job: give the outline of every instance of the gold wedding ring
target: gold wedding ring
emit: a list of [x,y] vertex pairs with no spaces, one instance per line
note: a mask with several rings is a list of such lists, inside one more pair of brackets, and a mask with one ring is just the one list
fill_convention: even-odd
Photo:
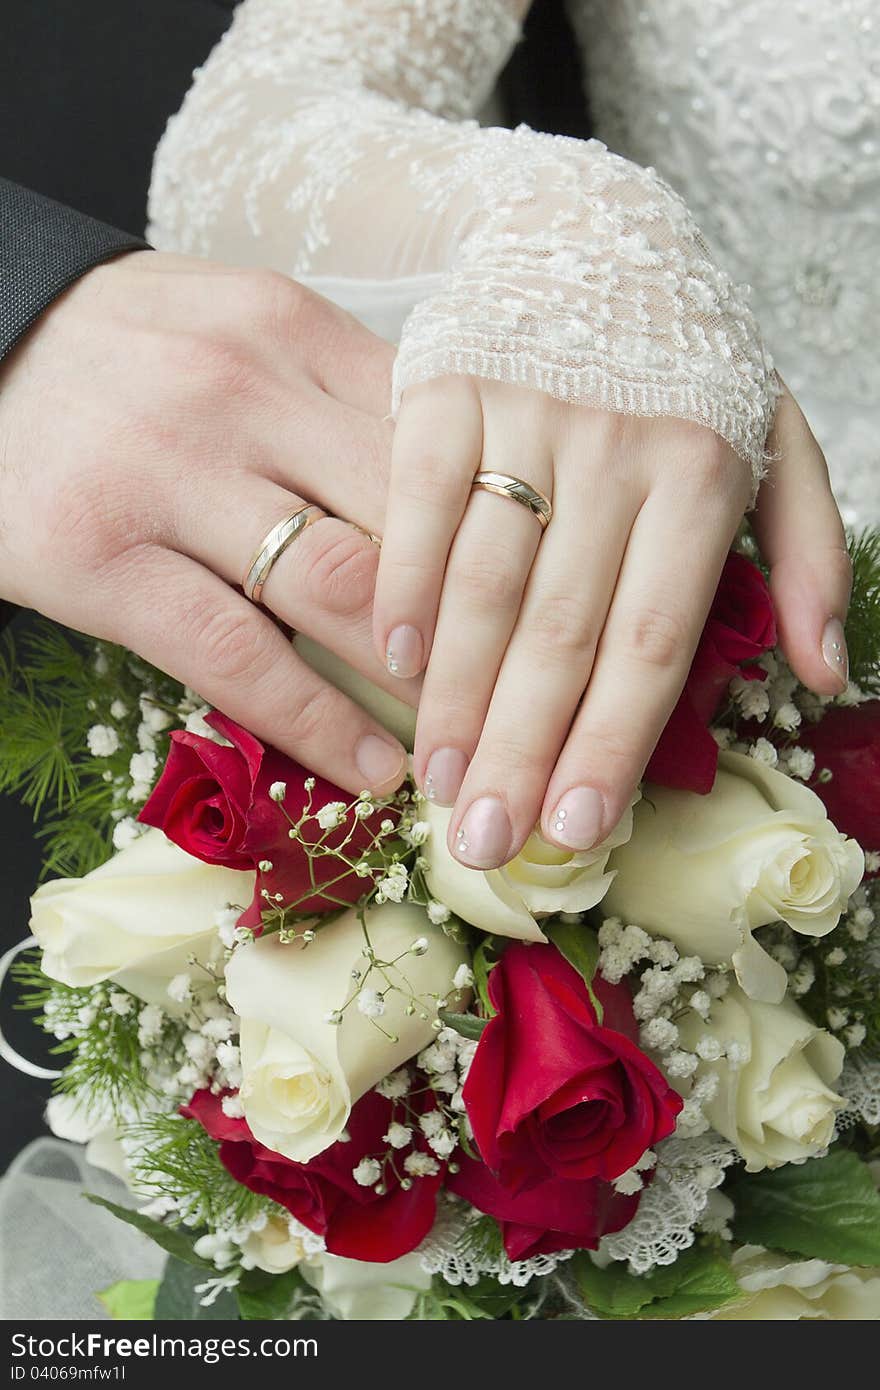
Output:
[[513,500],[524,506],[535,516],[544,531],[552,518],[552,505],[546,496],[526,482],[516,477],[492,471],[481,471],[475,475],[472,486]]
[[264,538],[255,552],[242,583],[245,596],[256,603],[260,603],[263,588],[276,561],[296,538],[311,524],[325,518],[327,514],[315,504],[304,504],[273,527]]

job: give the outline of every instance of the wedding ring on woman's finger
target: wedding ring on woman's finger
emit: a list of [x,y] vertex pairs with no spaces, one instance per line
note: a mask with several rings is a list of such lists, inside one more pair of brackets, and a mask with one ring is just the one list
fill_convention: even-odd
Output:
[[256,603],[260,603],[264,586],[276,561],[293,542],[309,525],[327,517],[328,513],[315,504],[304,504],[280,521],[267,533],[256,550],[242,582],[242,586],[245,596]]
[[514,476],[492,471],[480,471],[474,478],[472,487],[510,498],[527,508],[536,518],[544,531],[552,518],[552,504],[545,495],[525,481]]

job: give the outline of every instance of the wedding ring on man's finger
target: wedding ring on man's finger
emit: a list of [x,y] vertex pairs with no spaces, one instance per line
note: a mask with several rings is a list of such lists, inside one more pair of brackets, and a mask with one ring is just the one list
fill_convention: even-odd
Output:
[[536,517],[543,531],[548,525],[552,516],[552,504],[545,495],[525,481],[514,476],[492,471],[480,471],[474,478],[471,488],[484,490],[513,500],[524,506]]
[[328,513],[315,504],[304,504],[276,524],[263,539],[255,552],[242,582],[242,586],[245,596],[256,603],[260,603],[263,589],[275,562],[301,533],[311,524],[327,517]]

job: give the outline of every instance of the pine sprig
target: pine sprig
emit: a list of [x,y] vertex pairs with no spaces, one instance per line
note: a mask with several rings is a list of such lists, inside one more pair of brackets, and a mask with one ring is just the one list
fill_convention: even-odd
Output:
[[150,1190],[172,1198],[188,1220],[216,1229],[248,1224],[261,1213],[285,1216],[283,1210],[269,1198],[253,1192],[235,1180],[221,1164],[218,1145],[197,1122],[175,1114],[157,1113],[129,1127],[126,1132],[132,1151],[129,1160],[134,1179],[148,1185]]
[[851,679],[867,693],[880,696],[880,530],[865,530],[859,536],[850,536],[849,547],[853,568],[853,585],[846,630]]

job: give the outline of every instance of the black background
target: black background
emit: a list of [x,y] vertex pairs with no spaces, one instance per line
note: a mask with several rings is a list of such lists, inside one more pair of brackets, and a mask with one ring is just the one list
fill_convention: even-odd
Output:
[[[169,115],[179,107],[194,68],[206,57],[231,20],[236,0],[0,0],[0,171],[2,175],[137,235],[143,232],[152,155]],[[501,80],[511,120],[564,134],[588,135],[576,48],[560,2],[544,0],[534,6],[526,25],[526,41],[519,46]],[[27,934],[28,898],[38,878],[40,857],[29,812],[9,799],[0,798],[0,952]],[[43,1131],[42,1112],[50,1084],[22,1076],[0,1060],[0,1172],[31,1138]],[[13,990],[7,980],[0,1002],[4,1030],[14,1045],[34,1060],[50,1064],[43,1038],[26,1017],[11,1010]],[[33,618],[19,613],[13,626],[20,630]]]

